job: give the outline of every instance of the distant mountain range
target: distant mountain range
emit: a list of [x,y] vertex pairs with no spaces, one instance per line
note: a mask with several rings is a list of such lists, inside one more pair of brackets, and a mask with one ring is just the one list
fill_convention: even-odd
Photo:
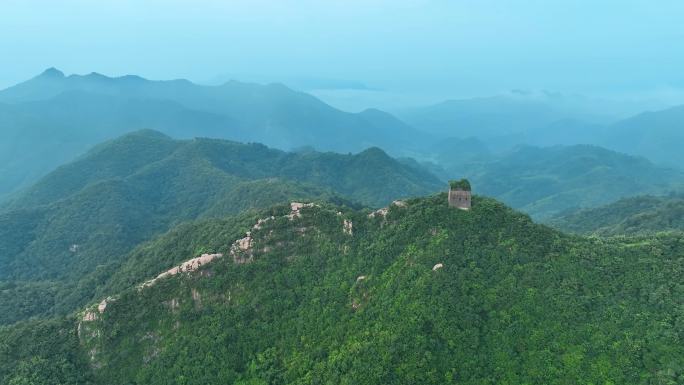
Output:
[[644,156],[656,162],[684,167],[684,153],[682,149],[684,142],[684,105],[663,110],[651,112],[646,112],[625,120],[620,121],[606,128],[603,133],[604,137],[600,144],[610,148],[629,153]]
[[[578,104],[559,97],[529,97],[505,95],[494,97],[452,100],[430,106],[400,111],[398,116],[412,126],[438,136],[450,136],[460,138],[475,137],[485,142],[494,150],[506,149],[519,144],[528,144],[541,146],[591,144],[626,153],[646,157],[654,162],[684,168],[684,155],[679,149],[684,141],[684,106],[626,116],[627,109],[616,109],[606,101],[596,102],[595,106],[586,106],[587,101]],[[606,111],[601,116],[602,106]]]
[[507,97],[503,96],[455,100],[450,100],[426,107],[409,109],[399,112],[399,116],[411,125],[434,135],[460,137],[477,137],[490,143],[494,140],[509,143],[525,139],[524,134],[531,129],[548,125],[567,116],[542,101]]
[[[185,80],[151,81],[135,76],[112,78],[98,74],[66,76],[56,69],[50,69],[35,78],[0,92],[0,200],[6,200],[19,189],[26,188],[46,173],[84,153],[93,145],[136,129],[153,129],[177,138],[210,137],[262,143],[278,148],[328,150],[340,152],[358,152],[370,147],[380,147],[394,155],[414,157],[424,164],[431,162],[432,171],[445,180],[469,175],[481,190],[540,218],[570,207],[589,207],[630,195],[649,193],[660,194],[679,189],[678,173],[623,156],[612,155],[598,148],[526,150],[525,156],[513,156],[519,151],[518,142],[540,146],[591,143],[679,168],[684,167],[684,156],[678,147],[684,140],[684,107],[642,114],[612,123],[605,122],[625,111],[610,107],[603,117],[599,107],[585,107],[589,103],[551,94],[539,96],[512,95],[451,101],[400,113],[409,125],[387,113],[372,109],[353,114],[335,109],[313,97],[278,84],[260,85],[232,81],[219,86],[200,86]],[[578,186],[593,186],[593,193],[571,187],[568,175],[561,177],[549,165],[560,162],[575,170]],[[544,188],[527,191],[529,179],[515,181],[495,171],[503,167],[521,171],[516,176],[533,175]],[[647,168],[647,174],[661,176],[660,181],[641,177]],[[641,165],[632,170],[617,163]],[[594,178],[599,172],[605,172],[605,177]],[[601,164],[606,157],[612,158],[608,164]],[[591,157],[595,162],[587,162],[583,156]],[[620,175],[618,183],[608,182]],[[538,179],[547,174],[553,179]],[[566,157],[552,155],[561,151]]]
[[151,81],[135,76],[112,78],[97,73],[67,76],[55,69],[48,69],[39,76],[0,92],[0,159],[0,198],[28,185],[57,166],[83,153],[92,145],[128,132],[140,129],[154,129],[179,138],[189,138],[198,136],[224,138],[246,142],[258,142],[284,149],[312,146],[318,150],[344,152],[357,152],[377,145],[393,153],[406,153],[416,149],[424,136],[396,118],[379,110],[368,110],[358,113],[348,113],[333,108],[310,95],[292,90],[280,84],[260,85],[232,81],[219,86],[201,86],[185,80]]

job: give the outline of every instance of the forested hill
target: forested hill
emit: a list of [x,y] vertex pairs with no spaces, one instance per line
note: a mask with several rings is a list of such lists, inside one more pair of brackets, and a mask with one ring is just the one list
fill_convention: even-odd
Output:
[[613,235],[636,234],[645,234],[666,231],[684,231],[684,195],[673,195],[667,196],[641,196],[626,198],[610,204],[592,209],[570,210],[554,217],[549,220],[549,224],[564,231],[583,234]]
[[209,139],[175,140],[154,131],[140,131],[100,145],[79,160],[59,168],[12,201],[0,213],[0,265],[0,323],[10,322],[33,315],[69,310],[101,284],[100,274],[117,263],[138,244],[184,221],[210,217],[220,217],[295,199],[320,200],[379,206],[396,198],[422,195],[443,188],[439,180],[423,170],[401,164],[375,147],[354,155],[312,152],[290,153],[271,149],[263,145]]
[[425,170],[397,162],[376,146],[353,155],[311,151],[286,152],[255,143],[245,144],[227,140],[198,138],[187,140],[176,140],[153,130],[140,130],[97,145],[90,152],[73,162],[59,168],[46,176],[6,205],[11,209],[32,207],[57,201],[72,195],[93,184],[110,179],[135,177],[149,184],[160,183],[160,169],[179,171],[193,169],[195,178],[213,177],[217,174],[247,180],[270,178],[282,178],[332,189],[352,199],[364,204],[378,207],[397,198],[420,195],[435,191],[443,186],[440,180]]
[[[445,193],[396,203],[375,213],[327,204],[278,206],[246,218],[209,221],[168,235],[140,248],[119,283],[135,282],[119,292],[101,293],[101,307],[96,302],[72,318],[19,324],[0,330],[0,384],[45,383],[48,378],[61,384],[293,384],[316,383],[389,384],[675,384],[684,381],[684,346],[681,342],[684,287],[678,284],[684,264],[684,241],[677,235],[606,240],[564,236],[493,200],[475,196],[470,212],[448,208]],[[223,254],[193,271],[163,277],[142,287],[138,285],[175,265],[206,252]]]

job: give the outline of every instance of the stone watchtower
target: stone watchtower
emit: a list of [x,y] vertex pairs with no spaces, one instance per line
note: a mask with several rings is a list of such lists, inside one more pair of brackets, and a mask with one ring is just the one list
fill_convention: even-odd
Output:
[[471,187],[469,181],[466,179],[462,179],[457,181],[454,180],[449,182],[450,188],[448,196],[448,201],[449,207],[455,207],[464,210],[469,210],[471,207]]

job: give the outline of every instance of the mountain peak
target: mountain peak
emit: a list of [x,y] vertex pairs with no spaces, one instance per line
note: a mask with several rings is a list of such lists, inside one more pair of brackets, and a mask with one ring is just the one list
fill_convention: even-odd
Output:
[[385,151],[378,147],[374,146],[366,149],[360,152],[358,155],[363,157],[382,158],[390,158]]
[[62,78],[65,76],[63,72],[53,67],[50,67],[41,73],[38,77],[43,78]]

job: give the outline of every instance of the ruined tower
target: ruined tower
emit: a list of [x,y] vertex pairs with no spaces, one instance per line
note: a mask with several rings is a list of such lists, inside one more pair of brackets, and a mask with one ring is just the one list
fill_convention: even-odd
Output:
[[448,196],[448,201],[449,207],[455,207],[464,210],[469,210],[471,207],[471,187],[469,181],[466,179],[462,179],[457,181],[449,181],[450,188]]

